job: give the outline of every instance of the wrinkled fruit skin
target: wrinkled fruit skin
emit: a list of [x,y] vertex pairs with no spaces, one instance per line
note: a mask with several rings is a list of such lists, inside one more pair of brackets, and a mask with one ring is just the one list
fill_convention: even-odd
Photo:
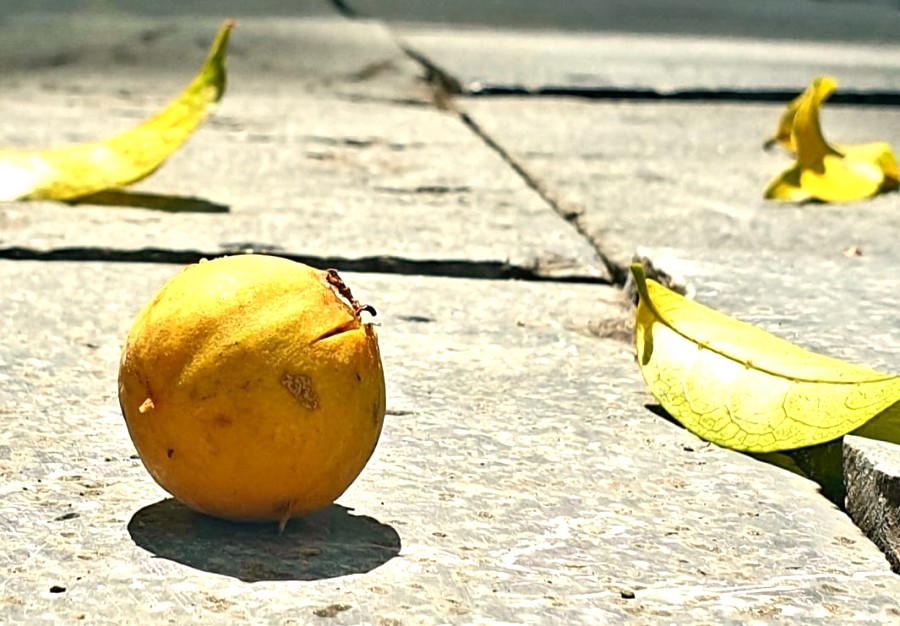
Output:
[[130,436],[149,474],[182,503],[204,513],[232,520],[281,521],[328,506],[354,482],[375,449],[385,414],[384,379],[375,328],[360,321],[359,312],[337,294],[326,273],[285,259],[262,255],[240,255],[189,266],[167,283],[139,313],[129,333],[119,365],[119,400]]

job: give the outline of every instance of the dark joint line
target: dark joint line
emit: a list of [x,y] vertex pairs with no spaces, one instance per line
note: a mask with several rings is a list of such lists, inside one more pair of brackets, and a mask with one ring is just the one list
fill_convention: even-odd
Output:
[[[320,268],[334,268],[342,272],[375,273],[494,280],[519,280],[533,282],[546,282],[592,284],[609,284],[601,277],[579,275],[544,275],[533,268],[497,261],[473,261],[452,259],[442,260],[419,260],[384,255],[356,258],[303,255],[293,254],[259,248],[252,252],[270,254]],[[0,249],[0,259],[23,261],[67,262],[148,263],[186,265],[198,262],[202,259],[211,259],[249,252],[244,250],[210,252],[148,248],[132,250],[86,247],[70,247],[47,250],[37,250],[24,247],[8,247]]]
[[[465,96],[474,98],[507,97],[568,97],[592,100],[622,100],[645,101],[767,103],[784,103],[796,97],[800,92],[796,90],[768,89],[756,90],[728,89],[689,89],[666,91],[636,88],[549,86],[532,88],[519,85],[481,84],[464,91]],[[900,91],[845,91],[834,92],[829,98],[829,104],[880,106],[900,106]]]

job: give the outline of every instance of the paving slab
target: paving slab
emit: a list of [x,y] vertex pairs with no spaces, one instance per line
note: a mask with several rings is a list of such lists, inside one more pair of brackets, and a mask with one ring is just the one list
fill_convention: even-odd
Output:
[[894,37],[889,44],[813,41],[770,41],[710,36],[698,37],[665,33],[653,35],[631,33],[579,33],[548,31],[498,31],[484,28],[464,29],[435,25],[397,25],[393,28],[404,44],[456,78],[464,92],[476,93],[514,91],[537,92],[567,89],[586,93],[597,91],[609,97],[617,92],[651,92],[643,96],[668,96],[682,91],[701,99],[738,91],[742,98],[770,92],[789,94],[800,91],[812,78],[825,74],[835,75],[845,89],[852,92],[894,93],[900,92],[900,49]]
[[[584,230],[616,264],[627,265],[638,246],[682,249],[687,261],[695,255],[743,253],[776,254],[805,263],[814,258],[838,258],[851,249],[884,265],[880,272],[897,279],[893,269],[900,265],[900,253],[892,235],[900,226],[900,194],[890,193],[865,201],[842,205],[807,204],[802,206],[765,201],[762,196],[766,184],[792,161],[782,151],[764,152],[761,142],[772,133],[783,108],[777,105],[597,102],[558,98],[513,98],[495,100],[463,99],[460,104],[476,124],[556,200],[564,213],[579,213]],[[900,110],[890,107],[854,107],[825,104],[821,113],[824,132],[831,141],[848,144],[884,140],[900,151]]]
[[[63,206],[52,203],[3,204],[0,210],[3,249],[32,254],[74,249],[112,257],[155,250],[208,254],[251,248],[315,257],[357,260],[390,257],[413,262],[490,264],[545,275],[605,279],[604,269],[589,245],[551,213],[544,202],[457,119],[416,104],[431,103],[431,93],[421,80],[422,69],[405,55],[381,24],[341,18],[328,3],[304,3],[310,13],[304,18],[242,17],[231,43],[229,89],[220,108],[206,126],[152,178],[105,203],[114,206]],[[36,146],[91,140],[121,130],[150,114],[177,92],[199,64],[219,20],[212,15],[149,14],[122,10],[75,14],[46,12],[7,15],[0,27],[0,60],[5,91],[0,139],[3,145]],[[196,213],[180,214],[144,210],[148,207],[193,209]]]
[[620,292],[603,286],[357,274],[345,276],[359,298],[377,307],[388,392],[388,415],[381,443],[362,477],[333,508],[291,524],[280,538],[271,527],[240,527],[190,514],[156,487],[136,459],[117,407],[115,378],[120,344],[135,311],[177,267],[161,265],[0,261],[0,292],[3,296],[0,403],[0,466],[5,477],[0,512],[3,619],[4,623],[159,623],[172,621],[373,624],[494,623],[793,623],[814,621],[896,623],[900,582],[876,547],[807,480],[702,441],[651,413],[630,345],[593,336],[591,323],[621,315]]
[[895,35],[900,22],[900,12],[885,3],[784,1],[755,2],[696,0],[690,2],[590,0],[551,4],[511,0],[486,3],[473,0],[449,3],[352,0],[346,3],[357,15],[383,18],[406,45],[455,78],[465,93],[538,92],[571,91],[612,95],[618,92],[664,97],[679,93],[696,98],[747,97],[797,92],[815,75],[830,74],[837,76],[847,90],[885,97],[900,91],[900,50]]
[[218,27],[227,18],[237,18],[237,26],[229,44],[228,63],[232,85],[240,84],[270,94],[278,93],[282,85],[314,92],[324,91],[348,97],[391,98],[424,102],[430,97],[421,80],[421,68],[404,54],[384,25],[373,21],[345,19],[326,0],[306,0],[286,6],[288,15],[267,14],[259,8],[248,12],[242,3],[225,3],[205,12],[185,11],[197,3],[169,11],[154,5],[142,12],[127,6],[80,12],[71,2],[55,11],[17,11],[0,19],[0,84],[5,88],[30,88],[46,98],[70,94],[134,92],[134,97],[151,96],[167,99],[189,80],[202,61]]
[[849,486],[846,502],[847,511],[856,523],[885,553],[895,572],[900,572],[900,445],[849,436],[844,438],[843,447],[844,470]]
[[[303,84],[284,80],[271,94],[244,83],[240,72],[232,72],[230,89],[212,119],[154,175],[115,197],[110,206],[90,205],[69,206],[50,202],[0,203],[0,255],[46,253],[74,248],[100,251],[108,257],[150,249],[216,254],[241,249],[272,250],[295,255],[356,260],[387,256],[415,262],[456,262],[515,267],[542,275],[604,280],[608,276],[590,244],[567,224],[502,160],[456,117],[429,107],[377,101],[352,101],[322,93],[310,94]],[[163,103],[148,82],[139,93],[117,94],[114,80],[102,92],[74,94],[10,88],[0,108],[0,145],[49,145],[94,139],[133,125]],[[148,210],[146,206],[195,208],[195,212]]]
[[[614,103],[519,99],[506,101],[465,100],[464,109],[488,135],[556,201],[562,213],[579,214],[578,224],[614,262],[624,268],[636,251],[692,289],[699,300],[810,349],[888,372],[900,372],[900,318],[895,310],[900,256],[891,234],[899,227],[896,192],[849,205],[783,205],[766,202],[761,197],[766,181],[788,163],[786,156],[762,151],[758,138],[766,135],[780,108],[768,105],[709,105]],[[900,114],[895,108],[826,106],[822,116],[826,135],[835,142],[854,143],[882,139],[900,147],[900,136],[895,131]],[[845,473],[846,489],[858,494],[870,489],[863,473]],[[542,127],[540,141],[524,129]],[[527,111],[545,111],[529,117]]]
[[527,0],[455,0],[451,2],[432,2],[425,0],[342,0],[341,4],[360,15],[373,16],[393,23],[442,24],[456,27],[477,25],[501,31],[506,30],[550,29],[564,31],[588,31],[723,36],[767,39],[896,42],[896,32],[900,22],[895,0],[760,0],[750,3],[739,0],[682,0],[676,4],[665,0],[569,0],[564,3],[538,3]]

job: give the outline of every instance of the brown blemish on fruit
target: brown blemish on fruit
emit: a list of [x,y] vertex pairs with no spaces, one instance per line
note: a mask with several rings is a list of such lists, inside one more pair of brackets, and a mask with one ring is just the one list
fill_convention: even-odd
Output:
[[219,415],[214,418],[215,425],[221,427],[225,427],[229,426],[233,424],[233,419],[226,415]]
[[155,405],[152,399],[149,397],[144,400],[144,401],[139,407],[138,409],[141,414],[147,413],[155,408]]
[[174,453],[174,449],[170,448],[168,449],[167,450],[167,458],[171,459],[173,457]]
[[286,372],[282,375],[280,382],[302,406],[310,410],[314,410],[318,408],[319,404],[317,395],[313,387],[310,377],[303,375],[293,374]]

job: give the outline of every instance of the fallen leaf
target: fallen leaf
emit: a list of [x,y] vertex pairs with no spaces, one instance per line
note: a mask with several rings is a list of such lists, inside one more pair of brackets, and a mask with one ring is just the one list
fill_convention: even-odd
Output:
[[696,435],[721,446],[749,452],[766,452],[788,450],[825,443],[860,428],[856,434],[885,438],[897,435],[896,442],[900,442],[900,376],[890,375],[808,351],[749,324],[734,319],[688,299],[647,278],[640,263],[630,266],[640,297],[635,320],[635,342],[640,369],[650,391],[671,416]]
[[883,142],[844,146],[829,144],[823,136],[819,120],[819,108],[836,87],[835,79],[827,75],[814,80],[802,94],[790,102],[780,121],[775,134],[767,143],[780,143],[796,154],[796,162],[769,183],[764,194],[767,199],[797,202],[816,200],[827,202],[850,202],[866,198],[881,192],[897,188],[900,183],[900,170],[890,146]]
[[[796,152],[792,138],[792,132],[795,116],[801,102],[805,99],[810,97],[810,92],[813,88],[812,83],[799,95],[790,101],[779,120],[775,133],[764,142],[763,146],[767,149],[779,144],[787,150],[792,153]],[[822,77],[820,81],[835,80],[830,77]]]
[[226,83],[225,57],[227,44],[233,22],[229,19],[221,27],[200,70],[188,86],[172,101],[154,116],[135,127],[101,141],[40,150],[34,149],[0,149],[0,200],[46,199],[57,200],[71,200],[134,183],[153,173],[176,149],[180,147],[204,120],[212,105],[222,98]]

